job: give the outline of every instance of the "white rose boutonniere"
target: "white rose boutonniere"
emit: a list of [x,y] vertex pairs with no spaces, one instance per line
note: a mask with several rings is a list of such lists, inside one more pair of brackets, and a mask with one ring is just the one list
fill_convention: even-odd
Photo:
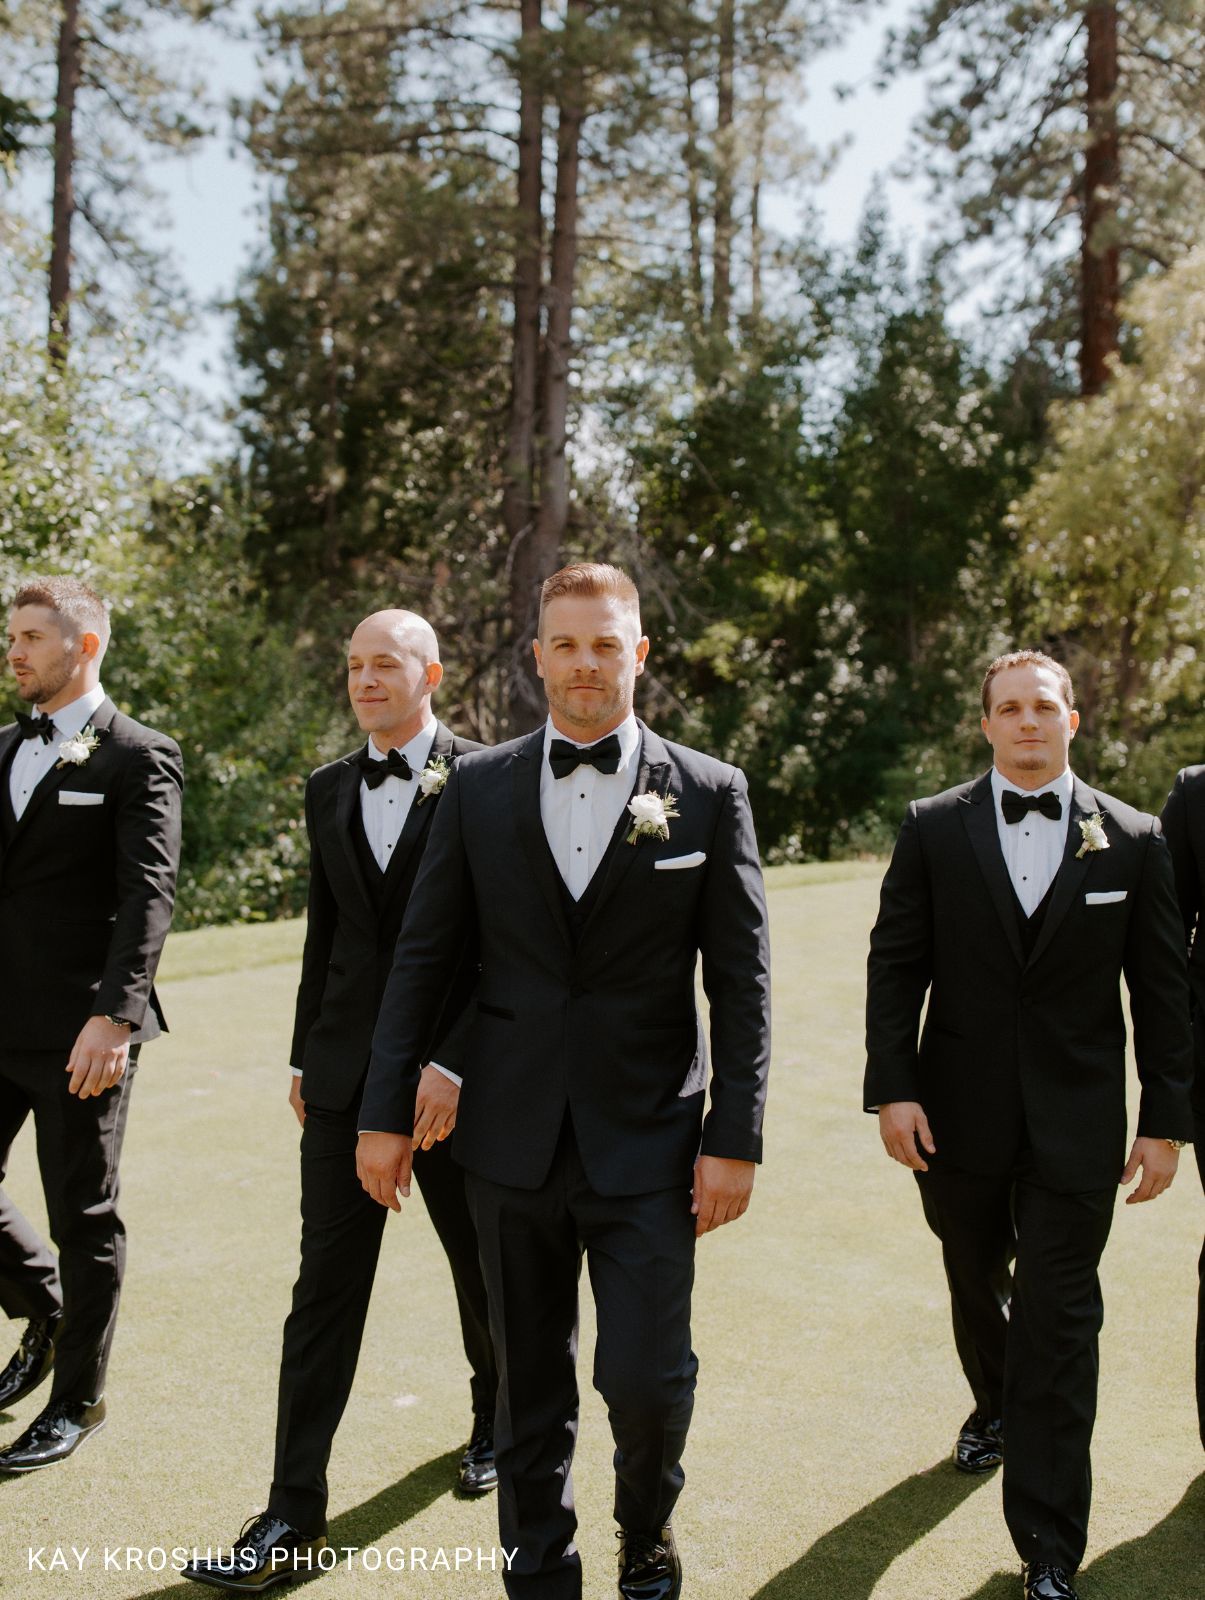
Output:
[[1110,846],[1104,830],[1104,820],[1101,812],[1095,812],[1090,816],[1079,821],[1082,838],[1081,848],[1076,852],[1076,859],[1082,858],[1086,854],[1107,850]]
[[635,823],[625,842],[635,844],[640,837],[649,837],[669,840],[668,821],[679,816],[675,797],[667,792],[664,796],[654,792],[635,795],[627,807]]
[[56,764],[59,769],[68,766],[83,766],[99,746],[100,740],[98,732],[89,724],[72,737],[60,743],[58,749],[60,758]]
[[433,756],[417,777],[420,791],[415,800],[415,805],[421,805],[428,799],[441,793],[448,780],[451,768],[447,759],[441,756]]

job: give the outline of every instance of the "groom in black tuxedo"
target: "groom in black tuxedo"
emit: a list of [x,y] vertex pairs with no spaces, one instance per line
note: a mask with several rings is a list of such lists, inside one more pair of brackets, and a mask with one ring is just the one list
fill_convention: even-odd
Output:
[[[982,727],[995,755],[990,774],[910,806],[883,884],[868,966],[866,1109],[877,1112],[886,1152],[917,1175],[926,1219],[942,1243],[958,1351],[977,1406],[957,1444],[956,1463],[972,1471],[1003,1461],[1003,1512],[1023,1566],[1026,1600],[1075,1600],[1071,1581],[1085,1551],[1090,1499],[1089,1448],[1096,1407],[1097,1341],[1103,1313],[1097,1269],[1113,1216],[1117,1187],[1143,1175],[1127,1204],[1155,1199],[1175,1177],[1179,1146],[1192,1135],[1188,1091],[1191,1062],[1184,947],[1169,858],[1157,821],[1080,782],[1068,768],[1068,749],[1079,722],[1066,669],[1044,655],[1027,650],[997,659],[984,678]],[[1141,1096],[1136,1137],[1126,1157],[1125,1029],[1119,981],[1123,974],[1129,991]]]
[[[430,703],[442,676],[437,639],[428,622],[411,612],[387,609],[361,621],[348,646],[348,692],[367,745],[313,772],[306,789],[306,820],[311,852],[307,926],[292,1043],[290,1101],[301,1123],[301,1266],[285,1326],[279,1380],[274,1476],[267,1505],[232,1543],[233,1557],[196,1560],[182,1571],[188,1579],[239,1592],[257,1592],[306,1569],[327,1541],[327,1462],[352,1387],[387,1213],[366,1196],[356,1175],[355,1150],[374,1023],[399,930],[447,778],[458,758],[481,746],[458,737],[434,717]],[[464,1178],[446,1141],[456,1120],[459,1078],[432,1062],[427,1052],[420,1076],[415,1134],[417,1179],[451,1268],[471,1381],[473,1431],[457,1473],[460,1492],[474,1496],[494,1489],[493,1420],[497,1379],[475,1232],[466,1201]],[[467,942],[462,942],[432,1034],[433,1046],[443,1041],[465,1007],[476,973]]]
[[[1205,1185],[1205,938],[1200,929],[1205,910],[1205,766],[1197,765],[1179,771],[1160,817],[1174,865],[1177,891],[1189,953],[1189,969],[1195,1066],[1192,1097],[1194,1124],[1194,1150],[1203,1189]],[[1196,1342],[1196,1395],[1200,1438],[1205,1447],[1205,1243],[1198,1262],[1198,1296]]]
[[[363,1118],[359,1163],[367,1192],[394,1209],[408,1188],[415,1096],[429,1039],[468,929],[478,928],[482,972],[473,1023],[459,1053],[465,1075],[453,1151],[467,1171],[500,1367],[497,1437],[502,1546],[518,1550],[504,1581],[511,1597],[574,1600],[582,1593],[570,1474],[578,1417],[576,1358],[579,1268],[585,1254],[598,1314],[593,1380],[607,1403],[616,1447],[616,1518],[621,1527],[619,1594],[632,1600],[669,1600],[680,1593],[681,1573],[669,1521],[678,1496],[697,1365],[689,1335],[695,1237],[744,1214],[758,1163],[769,1051],[768,940],[762,882],[744,776],[735,768],[661,739],[633,716],[633,690],[647,653],[635,587],[617,568],[594,564],[565,568],[543,584],[536,656],[551,712],[547,724],[528,736],[461,761],[449,784],[403,929],[375,1033]],[[694,999],[698,955],[710,1004],[711,1104],[704,1116],[708,1059]]]
[[55,1256],[0,1190],[0,1303],[8,1316],[28,1320],[20,1347],[0,1377],[0,1408],[10,1407],[54,1373],[48,1403],[21,1436],[0,1453],[0,1473],[28,1472],[63,1460],[105,1422],[104,1385],[125,1260],[125,1232],[117,1211],[119,1162],[138,1048],[165,1028],[152,983],[171,918],[180,842],[181,758],[177,744],[119,712],[100,686],[100,668],[111,632],[101,597],[77,579],[56,576],[24,582],[9,616],[7,656],[21,699],[36,712],[0,730],[0,967],[6,1000],[0,1048],[0,1180],[16,1133],[32,1111]]

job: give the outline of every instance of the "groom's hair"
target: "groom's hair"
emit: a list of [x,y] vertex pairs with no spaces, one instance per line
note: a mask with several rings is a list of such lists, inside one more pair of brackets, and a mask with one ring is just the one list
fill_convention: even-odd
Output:
[[13,609],[28,605],[44,606],[55,614],[62,633],[77,638],[87,632],[95,633],[100,638],[102,653],[110,635],[108,608],[99,595],[87,584],[76,578],[63,575],[27,578],[18,590],[12,602]]
[[553,600],[564,597],[589,598],[613,597],[634,614],[639,632],[639,596],[637,588],[629,576],[616,566],[600,563],[578,563],[564,567],[544,581],[541,591],[537,632],[542,638],[545,607]]
[[982,684],[981,697],[984,717],[990,716],[991,686],[995,677],[1002,671],[1021,666],[1033,666],[1050,670],[1059,682],[1064,700],[1069,710],[1075,709],[1074,690],[1069,673],[1063,664],[1043,652],[1028,649],[1013,652],[997,657],[988,668]]

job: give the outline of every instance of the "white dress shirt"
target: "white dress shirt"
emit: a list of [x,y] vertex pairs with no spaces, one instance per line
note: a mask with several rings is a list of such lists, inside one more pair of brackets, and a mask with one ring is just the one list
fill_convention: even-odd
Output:
[[[1001,847],[1014,891],[1027,917],[1031,916],[1048,891],[1060,867],[1066,844],[1073,791],[1073,777],[1069,767],[1057,778],[1035,790],[1020,790],[993,767],[991,779],[997,826]],[[1055,821],[1034,810],[1016,823],[1006,823],[1000,799],[1005,792],[1039,796],[1049,792],[1057,795],[1062,805],[1062,817]]]
[[[37,785],[61,760],[59,745],[83,730],[105,698],[105,690],[99,685],[51,714],[55,730],[48,744],[39,737],[22,740],[14,754],[10,770],[10,799],[17,819],[21,817]],[[40,713],[41,707],[35,707],[35,712]]]
[[[603,774],[590,765],[581,765],[571,775],[557,780],[547,760],[553,738],[564,738],[554,727],[550,716],[546,723],[540,781],[540,811],[545,834],[560,875],[574,900],[580,899],[600,863],[632,791],[641,738],[634,712],[615,730],[620,746],[620,764],[615,774]],[[566,741],[583,749],[595,741]]]
[[[386,871],[410,810],[420,789],[418,776],[427,764],[437,731],[437,722],[432,718],[411,741],[400,749],[409,764],[413,775],[409,782],[391,774],[373,790],[362,780],[360,786],[360,808],[365,834],[375,860],[382,871]],[[377,761],[387,760],[387,753],[381,752],[370,736],[367,747],[370,758]]]

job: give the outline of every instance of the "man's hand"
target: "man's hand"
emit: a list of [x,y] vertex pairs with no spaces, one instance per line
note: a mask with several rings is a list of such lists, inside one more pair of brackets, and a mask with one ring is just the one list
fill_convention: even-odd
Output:
[[755,1163],[743,1160],[700,1155],[694,1165],[691,1212],[696,1218],[696,1237],[700,1236],[742,1216],[749,1206],[756,1168]]
[[1178,1167],[1179,1151],[1160,1138],[1138,1137],[1134,1141],[1129,1157],[1119,1182],[1121,1187],[1131,1182],[1141,1167],[1143,1174],[1142,1180],[1137,1189],[1125,1199],[1128,1206],[1154,1199],[1170,1186]]
[[359,1135],[356,1154],[356,1169],[363,1188],[374,1200],[396,1212],[402,1210],[398,1196],[409,1197],[413,1143],[409,1136],[380,1132],[364,1132]]
[[895,1160],[913,1170],[927,1172],[929,1168],[917,1149],[916,1142],[918,1137],[923,1148],[931,1155],[937,1152],[922,1105],[917,1102],[899,1101],[881,1105],[878,1113],[881,1139],[888,1154]]
[[116,1026],[103,1016],[92,1016],[86,1022],[73,1047],[66,1068],[70,1075],[68,1090],[82,1099],[102,1094],[121,1079],[126,1072],[132,1029],[127,1026]]
[[301,1084],[302,1080],[300,1075],[291,1073],[288,1101],[296,1116],[300,1125],[304,1126],[306,1114],[305,1103],[301,1095]]
[[429,1151],[435,1143],[447,1138],[455,1128],[460,1088],[434,1066],[428,1065],[422,1071],[417,1092],[413,1141],[414,1147]]

